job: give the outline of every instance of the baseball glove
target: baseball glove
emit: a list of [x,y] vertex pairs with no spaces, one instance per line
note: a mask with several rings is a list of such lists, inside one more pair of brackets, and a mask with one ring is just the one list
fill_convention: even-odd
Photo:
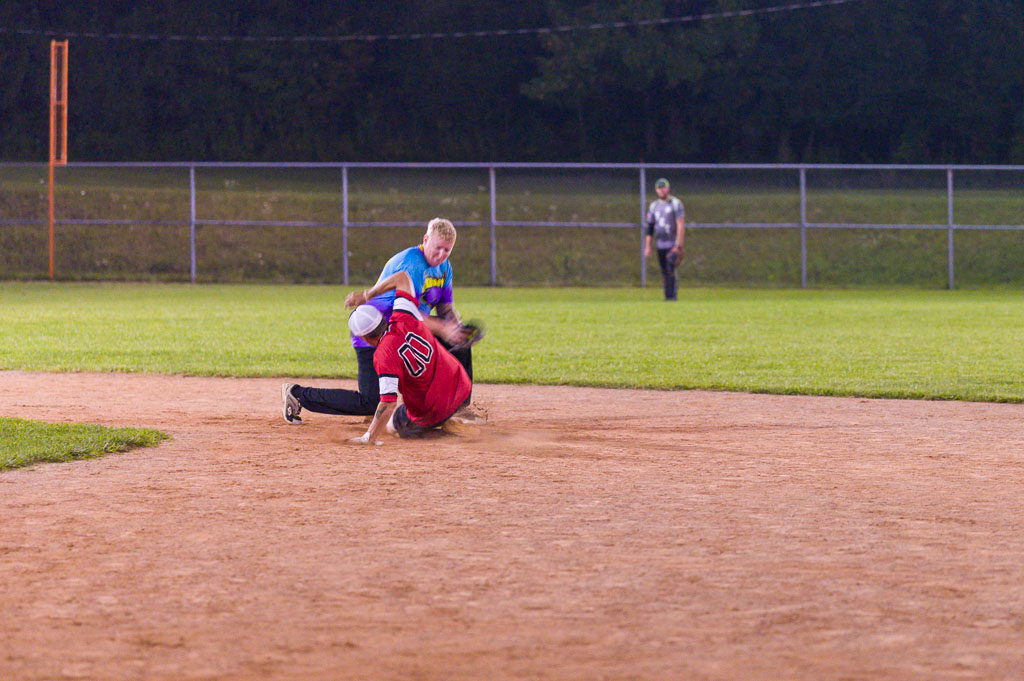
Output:
[[462,350],[471,346],[482,340],[485,334],[485,328],[481,321],[470,320],[460,324],[460,329],[465,333],[465,340],[452,346],[451,350]]

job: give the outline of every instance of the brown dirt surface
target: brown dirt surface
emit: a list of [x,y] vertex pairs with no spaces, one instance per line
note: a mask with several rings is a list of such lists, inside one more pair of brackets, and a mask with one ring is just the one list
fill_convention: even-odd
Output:
[[[362,419],[309,414],[303,427],[285,425],[280,415],[280,379],[223,379],[174,376],[0,372],[0,414],[40,420],[159,428],[174,438],[157,447],[67,464],[47,464],[0,474],[0,679],[653,679],[1024,679],[1024,408],[1020,405],[479,385],[474,400],[491,415],[487,426],[464,426],[442,437],[370,448],[345,442],[365,429]],[[350,381],[315,381],[317,385],[353,387]]]

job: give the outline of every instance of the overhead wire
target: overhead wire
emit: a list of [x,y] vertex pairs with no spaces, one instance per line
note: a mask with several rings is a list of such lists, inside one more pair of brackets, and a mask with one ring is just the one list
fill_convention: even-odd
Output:
[[561,34],[574,32],[648,27],[709,21],[795,11],[848,4],[868,0],[810,0],[766,7],[626,21],[605,22],[528,28],[433,32],[330,35],[263,36],[255,35],[200,35],[75,31],[0,27],[0,33],[30,36],[111,40],[190,42],[296,43],[309,42],[332,43],[479,38]]

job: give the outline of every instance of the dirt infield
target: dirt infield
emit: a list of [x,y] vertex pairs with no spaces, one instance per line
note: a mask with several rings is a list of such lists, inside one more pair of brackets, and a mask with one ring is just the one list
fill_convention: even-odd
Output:
[[847,679],[1024,679],[1024,406],[1010,405],[477,385],[477,404],[489,411],[492,423],[423,442],[359,448],[344,441],[365,429],[360,419],[311,415],[301,428],[286,425],[279,416],[279,380],[0,372],[1,416],[162,428],[174,437],[162,446],[70,464],[50,464],[0,474],[0,679]]

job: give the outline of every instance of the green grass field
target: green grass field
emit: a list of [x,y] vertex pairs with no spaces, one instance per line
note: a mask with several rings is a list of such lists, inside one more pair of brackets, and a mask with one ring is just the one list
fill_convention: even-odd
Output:
[[[489,336],[475,349],[474,368],[478,382],[557,384],[669,389],[706,389],[794,394],[1024,402],[1024,317],[1020,290],[933,291],[904,289],[815,291],[684,288],[677,303],[664,303],[657,289],[516,289],[458,288],[456,304],[464,316],[486,321]],[[0,368],[42,371],[113,371],[225,376],[354,377],[355,363],[348,341],[343,287],[319,286],[0,283]]]
[[[631,286],[639,284],[640,205],[636,171],[566,171],[502,170],[497,174],[498,221],[587,221],[637,224],[637,228],[559,228],[504,226],[497,228],[498,283],[504,286]],[[177,224],[121,225],[57,225],[56,277],[65,280],[187,281],[190,275],[188,170],[183,168],[59,168],[56,200],[58,219],[171,221]],[[342,230],[336,226],[297,227],[200,225],[197,229],[197,277],[200,282],[341,283],[343,268]],[[813,286],[914,286],[942,289],[947,283],[946,233],[940,230],[853,230],[811,229],[808,234],[808,282]],[[340,223],[342,207],[339,169],[201,168],[197,170],[197,215],[200,220],[294,221]],[[807,218],[811,222],[944,225],[947,218],[944,172],[809,172]],[[487,222],[489,213],[487,170],[414,170],[356,169],[350,172],[349,220],[356,222],[407,221],[423,224],[437,214],[462,222]],[[798,229],[701,229],[690,229],[680,277],[690,285],[799,286],[800,246]],[[797,172],[787,171],[681,171],[673,176],[675,191],[685,200],[689,223],[797,223],[800,217]],[[1023,285],[1024,231],[983,232],[963,230],[955,238],[957,284],[970,286]],[[1024,192],[1012,173],[964,173],[958,176],[954,213],[959,224],[1024,225]],[[0,279],[40,279],[48,275],[46,227],[14,223],[0,226]],[[423,228],[355,227],[348,231],[349,266],[353,280],[372,278],[391,254],[417,241]],[[0,167],[0,221],[45,220],[47,213],[42,167]],[[453,257],[460,285],[487,285],[491,279],[489,227],[463,227]]]
[[42,462],[61,462],[94,457],[114,452],[121,452],[134,447],[154,446],[170,436],[155,430],[131,428],[109,428],[97,425],[83,424],[47,424],[21,419],[0,417],[0,471],[16,468]]

